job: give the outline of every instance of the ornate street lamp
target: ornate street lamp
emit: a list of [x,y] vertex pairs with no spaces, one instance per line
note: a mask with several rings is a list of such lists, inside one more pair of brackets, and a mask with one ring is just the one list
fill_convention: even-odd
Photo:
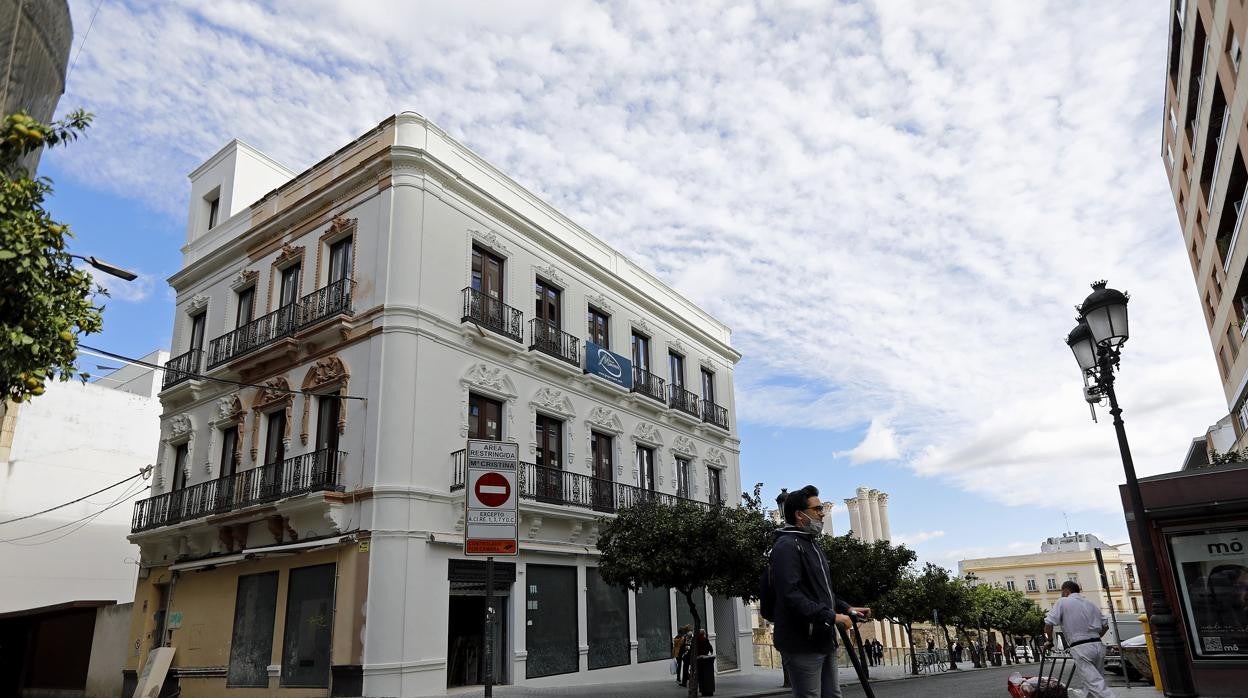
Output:
[[1175,698],[1195,697],[1188,668],[1184,660],[1185,649],[1178,632],[1177,623],[1162,586],[1162,574],[1149,527],[1114,387],[1114,372],[1119,366],[1121,348],[1129,337],[1127,314],[1128,295],[1107,286],[1104,280],[1092,284],[1093,291],[1079,308],[1078,324],[1066,338],[1085,379],[1085,396],[1091,404],[1107,398],[1115,427],[1131,505],[1131,519],[1135,524],[1139,545],[1137,565],[1149,590],[1150,606],[1148,615],[1165,696]]

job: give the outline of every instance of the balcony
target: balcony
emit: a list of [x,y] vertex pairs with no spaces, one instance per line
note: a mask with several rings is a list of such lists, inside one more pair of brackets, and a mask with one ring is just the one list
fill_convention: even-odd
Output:
[[199,372],[203,354],[203,350],[195,349],[169,359],[164,366],[164,373],[162,379],[162,390],[166,389],[192,378]]
[[1241,229],[1244,216],[1245,202],[1248,201],[1248,187],[1246,187],[1239,200],[1233,204],[1236,218],[1231,237],[1226,245],[1225,249],[1222,248],[1221,237],[1217,240],[1219,251],[1222,256],[1223,266],[1223,272],[1228,275],[1233,255]]
[[702,400],[702,421],[712,424],[725,430],[729,429],[727,409],[707,400]]
[[132,523],[132,534],[216,514],[220,514],[305,493],[338,489],[340,465],[347,454],[339,451],[321,450],[240,472],[233,475],[204,482],[136,502]]
[[252,352],[291,336],[296,332],[335,315],[351,313],[351,293],[353,282],[349,279],[343,279],[328,285],[270,313],[211,341],[209,345],[207,368],[211,370]]
[[522,342],[523,313],[519,310],[507,305],[500,300],[470,287],[463,289],[463,315],[460,322],[472,322],[478,326],[492,331],[517,342]]
[[634,366],[634,376],[632,392],[640,394],[651,398],[661,403],[666,403],[665,394],[665,381],[660,377],[644,369]]
[[696,394],[682,388],[676,385],[670,385],[668,388],[668,405],[672,408],[698,419],[701,419],[702,416],[699,410],[699,400]]
[[[517,474],[517,489],[520,498],[550,504],[582,508],[599,512],[611,513],[643,501],[657,501],[667,504],[674,504],[683,501],[705,506],[704,502],[664,492],[660,492],[549,467],[521,462]],[[465,489],[466,465],[465,450],[453,452],[453,475],[450,491]]]
[[535,318],[530,321],[530,350],[536,350],[568,363],[576,367],[580,368],[580,340],[574,336],[561,330],[558,325],[539,318]]

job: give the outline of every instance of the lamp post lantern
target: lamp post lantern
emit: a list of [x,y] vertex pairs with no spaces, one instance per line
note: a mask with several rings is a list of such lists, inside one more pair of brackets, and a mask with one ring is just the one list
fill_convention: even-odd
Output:
[[1114,373],[1120,362],[1122,347],[1129,337],[1127,306],[1129,296],[1107,286],[1106,280],[1092,283],[1093,291],[1079,307],[1078,325],[1065,338],[1085,378],[1085,396],[1091,404],[1107,399],[1115,428],[1131,506],[1131,519],[1134,523],[1139,543],[1137,566],[1149,590],[1149,621],[1165,695],[1174,698],[1195,697],[1188,668],[1184,660],[1185,649],[1178,631],[1177,622],[1162,586],[1162,574],[1150,531],[1114,386]]
[[137,274],[131,271],[108,263],[93,256],[86,256],[75,254],[69,254],[71,258],[81,259],[93,268],[118,278],[128,281],[132,281],[137,278]]

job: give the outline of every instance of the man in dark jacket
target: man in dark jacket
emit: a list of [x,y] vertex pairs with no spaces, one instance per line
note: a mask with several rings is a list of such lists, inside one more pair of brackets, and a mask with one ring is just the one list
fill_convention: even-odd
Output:
[[770,558],[770,566],[775,597],[774,645],[781,653],[784,666],[790,678],[793,698],[840,698],[836,658],[837,636],[835,625],[839,623],[848,627],[851,613],[866,617],[870,616],[870,609],[852,607],[846,602],[836,598],[830,584],[827,561],[818,544],[827,512],[813,484],[788,494],[784,501],[783,512],[787,525],[778,531]]

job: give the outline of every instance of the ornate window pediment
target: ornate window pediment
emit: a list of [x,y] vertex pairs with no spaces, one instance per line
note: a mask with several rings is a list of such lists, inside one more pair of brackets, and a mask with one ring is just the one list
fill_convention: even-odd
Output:
[[566,280],[559,270],[552,265],[534,266],[535,274],[540,277],[558,286],[565,287],[568,285]]
[[197,294],[192,297],[187,306],[186,312],[192,315],[205,308],[209,302],[209,296],[201,294]]
[[193,437],[193,423],[189,416],[180,414],[175,416],[169,420],[169,442],[178,442]]
[[599,406],[592,409],[586,420],[588,424],[595,426],[600,427],[604,430],[619,434],[623,434],[623,428],[622,423],[618,415],[608,408]]
[[274,263],[274,267],[283,268],[303,259],[305,250],[301,245],[297,247],[288,243],[283,245],[279,254]]
[[613,306],[604,294],[598,293],[587,297],[588,304],[607,314],[612,314],[615,310]]
[[474,240],[483,246],[503,256],[510,256],[510,251],[502,240],[494,231],[487,229],[469,228],[468,231]]
[[562,391],[547,387],[542,387],[535,394],[530,403],[534,408],[541,409],[569,418],[575,417],[575,408],[569,397]]
[[211,424],[217,426],[232,423],[237,423],[242,421],[245,413],[239,397],[236,393],[235,395],[219,398],[215,404]]
[[708,465],[713,465],[723,467],[727,465],[727,459],[725,454],[721,449],[714,447],[710,447],[703,461]]
[[671,450],[677,454],[690,457],[697,457],[697,450],[696,443],[689,437],[684,435],[678,435],[674,441]]
[[256,284],[260,273],[256,270],[245,270],[239,272],[230,283],[230,288],[235,291],[240,291]]
[[472,365],[461,379],[461,383],[471,387],[475,387],[508,399],[514,399],[518,394],[514,383],[510,377],[503,369],[482,363]]
[[632,437],[632,441],[655,446],[659,446],[663,445],[663,437],[657,426],[647,422],[640,422],[634,430]]

